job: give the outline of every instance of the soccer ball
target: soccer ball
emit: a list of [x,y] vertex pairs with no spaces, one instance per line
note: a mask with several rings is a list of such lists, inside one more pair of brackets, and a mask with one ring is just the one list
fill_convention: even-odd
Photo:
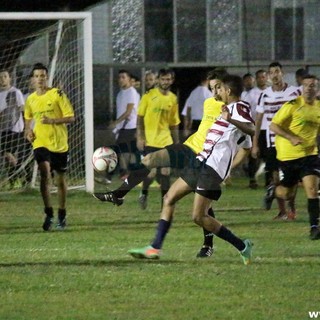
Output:
[[99,172],[103,172],[107,170],[109,173],[113,171],[116,167],[118,162],[118,158],[116,152],[112,149],[108,147],[98,147],[94,152],[92,156],[92,163],[95,171]]

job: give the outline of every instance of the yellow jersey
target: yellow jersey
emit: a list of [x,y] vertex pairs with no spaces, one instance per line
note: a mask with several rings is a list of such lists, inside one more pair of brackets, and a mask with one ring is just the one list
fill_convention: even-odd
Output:
[[150,90],[142,96],[138,109],[138,115],[144,117],[144,126],[146,142],[146,146],[162,148],[173,143],[173,140],[171,134],[170,127],[178,125],[180,122],[178,104],[176,95],[169,91],[167,95],[163,95],[158,88],[155,88]]
[[315,100],[314,105],[308,105],[302,96],[299,97],[284,104],[275,115],[272,120],[272,122],[284,129],[289,131],[303,139],[303,143],[293,146],[289,140],[276,134],[275,145],[277,152],[277,158],[281,161],[285,161],[292,160],[312,155],[318,155],[317,139],[320,129],[320,100]]
[[33,131],[35,135],[35,139],[33,143],[33,149],[44,147],[50,151],[60,153],[68,151],[68,133],[66,124],[42,124],[41,120],[43,116],[54,119],[66,117],[74,117],[74,112],[71,104],[65,93],[59,89],[55,88],[49,88],[45,94],[39,95],[35,92],[29,95],[25,104],[24,116],[26,120],[34,120],[34,126]]
[[190,148],[197,154],[203,150],[203,145],[205,141],[207,133],[209,129],[212,125],[221,112],[221,108],[224,104],[223,102],[216,100],[213,96],[204,101],[203,116],[200,124],[197,131],[187,139],[184,143],[186,145]]

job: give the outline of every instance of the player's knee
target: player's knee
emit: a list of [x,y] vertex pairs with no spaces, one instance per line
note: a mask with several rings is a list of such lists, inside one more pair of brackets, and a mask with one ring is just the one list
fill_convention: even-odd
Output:
[[143,158],[141,162],[142,162],[143,165],[149,169],[153,168],[152,167],[152,162],[153,162],[152,158],[152,154],[149,154],[147,155]]
[[203,219],[202,219],[203,217],[195,213],[192,214],[192,219],[194,223],[200,226],[203,226]]
[[168,193],[166,193],[163,197],[163,205],[166,206],[173,206],[175,205],[177,201],[174,196],[171,195],[169,191]]

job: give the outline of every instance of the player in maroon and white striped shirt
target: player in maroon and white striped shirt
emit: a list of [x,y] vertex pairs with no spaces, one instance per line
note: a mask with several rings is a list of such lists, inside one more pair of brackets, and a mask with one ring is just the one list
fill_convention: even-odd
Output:
[[[253,141],[252,154],[253,157],[257,157],[259,153],[258,141],[261,127],[261,125],[264,114],[266,115],[267,125],[267,145],[268,151],[267,153],[265,170],[268,171],[271,179],[264,199],[264,205],[266,210],[270,210],[274,196],[274,186],[279,183],[278,164],[276,157],[276,152],[274,143],[275,139],[275,135],[269,128],[274,115],[281,108],[284,103],[294,99],[301,94],[300,88],[294,86],[290,86],[284,81],[283,76],[282,65],[278,62],[274,62],[269,65],[269,77],[272,82],[272,86],[268,87],[260,96],[256,110],[256,129]],[[285,201],[281,199],[277,199],[278,203],[279,213],[274,219],[287,219],[291,220],[295,219],[295,210],[294,199],[289,201],[289,213],[286,212]]]

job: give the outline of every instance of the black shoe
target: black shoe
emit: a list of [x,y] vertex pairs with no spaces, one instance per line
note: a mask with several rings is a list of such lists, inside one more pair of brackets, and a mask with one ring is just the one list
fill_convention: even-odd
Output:
[[249,182],[249,187],[248,185],[249,188],[254,190],[258,188],[258,183],[254,180],[253,180]]
[[319,227],[312,227],[310,230],[310,239],[313,240],[319,240],[320,238],[320,231]]
[[103,193],[95,193],[94,192],[93,197],[101,201],[106,202],[110,202],[114,204],[115,205],[119,206],[123,204],[124,200],[123,198],[117,198],[112,191],[111,192]]
[[202,247],[196,256],[198,258],[206,258],[212,256],[213,252],[213,248],[209,246],[202,246]]
[[264,199],[264,206],[265,210],[270,210],[272,205],[272,203],[275,197],[275,185],[272,184],[268,186]]
[[43,225],[43,227],[42,225],[44,231],[50,231],[52,227],[53,223],[53,216],[49,215],[46,215]]
[[58,219],[58,224],[57,222],[56,229],[59,230],[64,230],[67,224],[66,223],[66,218],[62,218],[64,219]]
[[142,210],[146,210],[147,206],[147,195],[145,194],[141,194],[139,197],[138,201],[139,201],[140,206]]

